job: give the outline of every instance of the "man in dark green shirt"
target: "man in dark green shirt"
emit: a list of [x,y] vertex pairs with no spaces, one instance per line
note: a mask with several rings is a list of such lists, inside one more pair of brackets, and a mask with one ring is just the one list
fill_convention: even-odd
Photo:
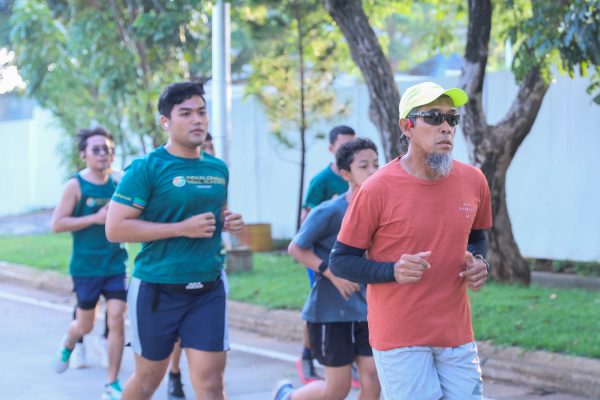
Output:
[[227,210],[228,169],[222,161],[199,150],[207,135],[208,119],[202,84],[195,82],[182,82],[169,85],[161,95],[158,104],[161,125],[169,134],[168,142],[129,166],[110,203],[106,225],[107,236],[111,241],[143,242],[141,251],[136,258],[134,270],[128,293],[132,342],[135,353],[136,371],[124,388],[123,399],[150,399],[165,375],[174,343],[179,339],[181,347],[186,350],[192,384],[199,398],[224,399],[223,378],[226,357],[225,352],[229,348],[225,314],[225,288],[222,280],[223,258],[221,254],[221,230],[238,231],[244,225],[241,215]]
[[[321,171],[311,179],[304,204],[304,219],[310,210],[314,208],[324,201],[329,200],[341,194],[345,193],[348,189],[348,183],[341,177],[336,164],[332,162],[326,168]],[[345,143],[355,139],[355,132],[350,126],[340,125],[333,128],[329,133],[329,151],[335,156],[337,150]]]

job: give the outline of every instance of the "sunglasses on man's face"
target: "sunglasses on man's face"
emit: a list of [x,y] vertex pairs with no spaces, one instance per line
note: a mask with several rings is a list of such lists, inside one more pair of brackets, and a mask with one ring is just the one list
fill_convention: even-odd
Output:
[[100,155],[102,153],[108,155],[113,155],[114,153],[114,148],[106,145],[101,145],[103,146],[93,146],[91,149],[92,155],[96,156]]
[[460,115],[455,113],[451,113],[445,114],[440,112],[434,111],[429,111],[425,112],[417,112],[407,115],[408,118],[418,117],[422,117],[425,122],[431,125],[436,126],[442,124],[444,120],[448,122],[449,125],[453,127],[457,125],[460,121]]

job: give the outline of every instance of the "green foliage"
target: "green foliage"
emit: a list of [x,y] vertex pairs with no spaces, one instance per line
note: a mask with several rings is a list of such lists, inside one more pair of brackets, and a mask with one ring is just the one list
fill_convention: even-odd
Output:
[[368,16],[372,26],[376,33],[390,63],[394,71],[405,71],[424,61],[438,54],[462,54],[464,46],[464,38],[467,28],[467,8],[464,1],[430,0],[415,2],[386,2],[378,0],[364,1],[365,12]]
[[553,64],[558,67],[559,71],[573,77],[577,74],[584,76],[593,73],[592,82],[587,91],[594,96],[593,100],[600,105],[600,3],[596,0],[578,0],[566,1],[530,2],[522,0],[508,0],[498,8],[508,26],[506,33],[516,49],[513,67],[517,80],[521,80],[533,67],[540,66],[546,79],[551,79],[550,69]]
[[[292,148],[298,144],[298,140],[286,136],[286,132],[295,131],[304,132],[317,122],[347,113],[347,104],[339,104],[332,89],[336,76],[337,64],[348,49],[339,46],[340,33],[331,28],[331,21],[317,0],[299,2],[291,0],[282,2],[264,1],[250,1],[251,6],[245,15],[247,28],[255,43],[260,43],[260,56],[253,59],[251,63],[252,70],[245,89],[247,95],[254,95],[261,101],[271,124],[271,131],[284,146]],[[313,138],[320,133],[315,131]]]
[[195,76],[206,77],[210,68],[210,47],[204,45],[211,40],[208,22],[210,4],[181,0],[166,2],[149,2],[133,3],[122,0],[112,0],[104,2],[48,2],[40,0],[17,0],[12,10],[12,43],[17,54],[17,64],[27,84],[27,93],[53,112],[67,135],[62,154],[66,156],[69,169],[81,167],[71,139],[78,128],[99,124],[103,125],[116,136],[120,151],[124,156],[146,151],[164,142],[167,137],[156,123],[158,117],[155,106],[159,93],[166,84]]

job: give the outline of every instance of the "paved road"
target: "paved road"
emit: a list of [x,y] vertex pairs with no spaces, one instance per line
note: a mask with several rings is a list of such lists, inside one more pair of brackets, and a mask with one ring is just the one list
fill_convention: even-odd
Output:
[[[72,299],[54,295],[44,292],[0,283],[0,380],[2,399],[23,400],[41,399],[48,400],[60,400],[75,399],[79,400],[98,399],[105,379],[105,370],[99,366],[98,360],[88,343],[88,359],[91,365],[85,369],[67,371],[60,376],[51,371],[51,357],[69,321],[72,308]],[[279,341],[235,330],[230,333],[233,348],[229,354],[225,382],[229,400],[269,400],[273,383],[281,378],[286,377],[297,383],[293,361],[299,344]],[[493,382],[486,382],[484,392],[487,399],[536,400],[584,400],[580,397],[549,393],[525,387],[519,387]],[[133,367],[133,357],[130,349],[126,349],[121,376],[123,381],[131,374]],[[193,398],[184,364],[184,384],[189,391],[188,398]],[[153,398],[165,399],[165,382]],[[354,390],[348,398],[356,399],[358,394]],[[100,325],[94,334],[100,331]]]

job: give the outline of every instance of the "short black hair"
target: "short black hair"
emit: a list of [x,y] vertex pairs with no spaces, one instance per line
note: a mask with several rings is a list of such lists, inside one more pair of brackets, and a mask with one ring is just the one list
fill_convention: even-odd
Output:
[[354,155],[358,152],[366,149],[370,149],[374,151],[378,154],[377,148],[373,141],[369,139],[365,138],[358,138],[356,139],[345,143],[336,151],[336,165],[339,170],[345,170],[350,172],[350,166],[354,160]]
[[90,137],[95,136],[102,136],[108,138],[114,145],[115,141],[114,138],[104,127],[98,126],[90,129],[81,129],[77,131],[76,137],[78,150],[81,152],[85,151],[87,146],[87,141]]
[[168,118],[171,116],[171,112],[175,105],[179,104],[188,99],[194,96],[199,96],[206,102],[204,97],[205,91],[202,83],[197,81],[187,81],[185,82],[179,82],[168,85],[160,96],[157,107],[160,114]]
[[344,125],[338,125],[331,129],[329,133],[329,142],[333,145],[339,135],[355,135],[355,133],[354,129],[348,126]]
[[213,138],[210,132],[207,132],[207,134],[204,140],[205,141],[212,141],[213,139]]

